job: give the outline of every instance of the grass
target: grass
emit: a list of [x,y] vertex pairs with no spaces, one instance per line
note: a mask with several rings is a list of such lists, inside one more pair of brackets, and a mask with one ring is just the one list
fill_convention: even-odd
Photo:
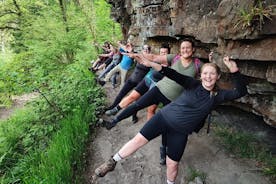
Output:
[[188,167],[187,172],[188,173],[187,176],[187,181],[190,182],[195,180],[195,178],[199,177],[204,184],[206,182],[207,174],[194,168],[190,167]]
[[[34,157],[29,156],[28,160],[32,162],[29,167],[23,179],[23,183],[72,183],[73,173],[72,166],[73,166],[80,162],[81,156],[84,150],[85,140],[87,139],[88,135],[89,128],[87,123],[85,123],[83,114],[80,110],[71,117],[65,119],[60,122],[62,128],[55,135],[50,143],[48,148],[46,152],[38,153],[39,152],[34,153]],[[36,176],[34,177],[28,177],[30,176]],[[30,158],[34,158],[33,160]]]
[[215,135],[219,138],[219,141],[224,147],[227,151],[239,157],[244,158],[248,158],[256,160],[259,164],[258,164],[261,168],[264,174],[268,175],[272,180],[276,180],[276,158],[269,151],[267,147],[267,146],[260,142],[256,136],[251,133],[244,132],[235,130],[234,128],[225,127],[219,126],[216,124],[214,128]]
[[238,22],[235,24],[235,28],[238,28],[240,25],[243,29],[257,25],[259,25],[259,30],[262,30],[262,26],[265,22],[265,18],[266,19],[272,20],[271,16],[276,14],[273,11],[273,10],[276,6],[275,5],[271,5],[266,7],[263,6],[264,1],[258,0],[255,6],[247,9],[241,9],[239,13],[240,15]]
[[63,85],[59,85],[61,82],[55,82],[50,92],[46,94],[48,99],[57,105],[60,111],[56,111],[47,103],[45,99],[38,99],[30,103],[24,108],[19,110],[8,119],[0,123],[0,183],[71,183],[75,180],[81,180],[76,172],[80,172],[84,168],[81,164],[86,141],[89,134],[89,124],[96,122],[96,115],[99,108],[104,101],[100,88],[95,85],[93,78],[87,69],[73,65],[73,66],[65,70],[65,74],[60,75],[61,79]]

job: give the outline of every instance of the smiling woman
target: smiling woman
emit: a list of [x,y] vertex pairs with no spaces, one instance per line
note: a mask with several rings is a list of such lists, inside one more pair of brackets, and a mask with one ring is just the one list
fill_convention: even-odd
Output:
[[131,155],[150,141],[160,135],[166,134],[167,138],[167,146],[168,148],[166,161],[167,167],[167,183],[174,183],[176,179],[178,171],[178,164],[184,152],[187,141],[189,135],[201,125],[201,123],[214,107],[228,100],[232,100],[244,96],[247,92],[246,83],[242,75],[238,71],[238,67],[234,61],[229,60],[229,57],[224,57],[223,61],[233,76],[235,88],[232,90],[226,90],[216,89],[215,94],[214,91],[216,82],[219,78],[220,72],[219,68],[214,64],[205,64],[202,68],[202,75],[201,73],[202,82],[193,78],[181,74],[170,68],[160,66],[159,64],[151,62],[146,59],[138,59],[138,61],[154,68],[164,75],[175,81],[184,87],[185,91],[174,101],[169,104],[159,111],[153,118],[149,120],[135,137],[128,142],[109,160],[95,170],[95,174],[102,177],[108,172],[114,170],[116,162]]

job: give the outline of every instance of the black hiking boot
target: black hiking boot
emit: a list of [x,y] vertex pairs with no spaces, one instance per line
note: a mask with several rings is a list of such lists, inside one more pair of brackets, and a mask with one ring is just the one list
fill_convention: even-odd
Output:
[[136,114],[132,116],[132,123],[134,124],[138,122],[138,118]]
[[113,171],[115,168],[117,162],[114,160],[112,159],[114,158],[110,158],[110,159],[101,165],[97,168],[96,167],[95,174],[99,177],[103,177],[109,172]]
[[104,123],[107,130],[109,130],[116,126],[116,123],[114,123],[109,121],[105,121]]
[[106,111],[105,114],[109,116],[114,115],[116,115],[119,111],[117,107],[115,107],[111,109]]
[[97,84],[101,84],[99,85],[104,86],[106,82],[101,80],[96,81],[99,83]]
[[167,147],[162,145],[160,148],[160,163],[161,165],[165,165],[166,163],[166,155]]

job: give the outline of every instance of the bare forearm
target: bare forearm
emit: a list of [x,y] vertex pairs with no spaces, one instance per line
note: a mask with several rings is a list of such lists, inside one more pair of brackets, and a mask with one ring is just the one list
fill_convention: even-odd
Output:
[[148,59],[149,61],[158,63],[167,65],[168,64],[166,55],[162,56],[161,55],[149,54],[142,54],[144,58]]

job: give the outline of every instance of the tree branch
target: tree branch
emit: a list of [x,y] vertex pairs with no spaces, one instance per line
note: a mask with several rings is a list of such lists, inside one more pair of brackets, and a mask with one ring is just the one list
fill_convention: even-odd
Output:
[[9,26],[0,26],[0,30],[20,30],[20,29],[15,27]]

